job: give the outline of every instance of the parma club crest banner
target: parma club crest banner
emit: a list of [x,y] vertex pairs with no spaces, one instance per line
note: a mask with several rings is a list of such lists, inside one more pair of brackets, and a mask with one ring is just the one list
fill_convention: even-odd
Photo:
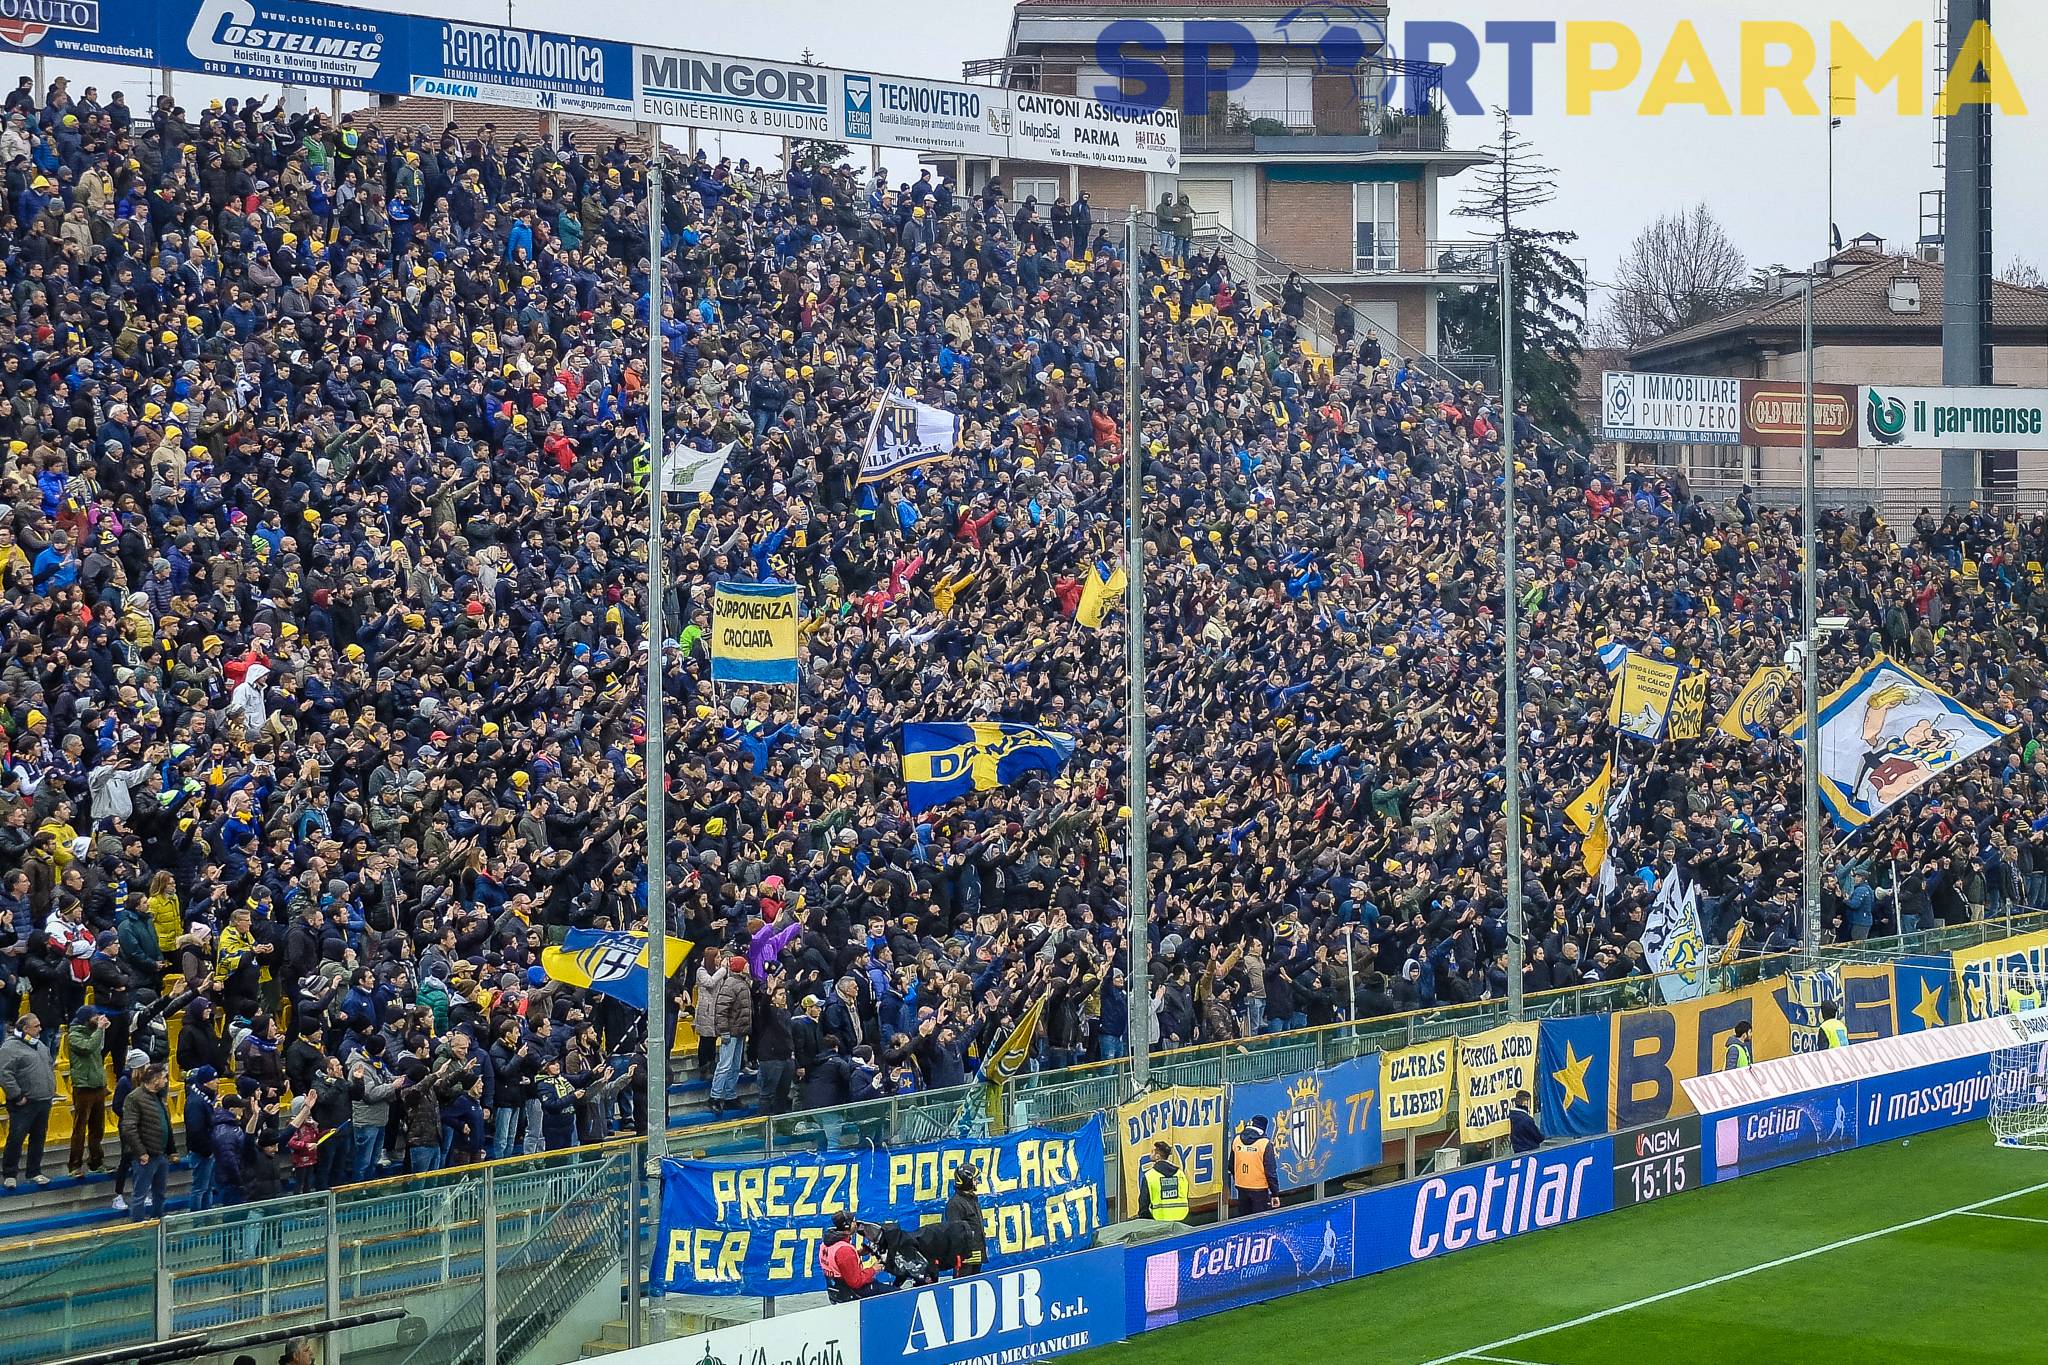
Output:
[[1291,1190],[1377,1166],[1382,1160],[1382,1129],[1379,1096],[1380,1055],[1371,1054],[1305,1075],[1229,1086],[1229,1130],[1233,1134],[1248,1120],[1261,1127],[1272,1142],[1280,1189]]
[[[1837,825],[1850,832],[1873,821],[1917,789],[1941,778],[2011,733],[1932,683],[1882,654],[1821,703],[1818,717],[1820,796]],[[1803,747],[1807,741],[1803,720],[1785,732]]]

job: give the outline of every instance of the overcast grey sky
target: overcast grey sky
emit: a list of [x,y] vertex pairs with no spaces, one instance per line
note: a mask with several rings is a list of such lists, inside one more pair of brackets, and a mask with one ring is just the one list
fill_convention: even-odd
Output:
[[[1790,19],[1825,37],[1830,18],[1845,17],[1866,47],[1881,51],[1909,24],[1928,20],[1931,0],[1867,0],[1829,6],[1814,0],[1695,0],[1670,8],[1619,0],[1583,0],[1568,8],[1535,0],[1474,0],[1439,8],[1393,0],[1394,40],[1410,18],[1456,18],[1473,27],[1506,19],[1627,20],[1635,24],[1644,52],[1642,73],[1626,94],[1597,96],[1589,117],[1565,114],[1563,45],[1538,50],[1534,112],[1521,126],[1558,175],[1558,200],[1543,213],[1547,226],[1572,228],[1594,280],[1612,279],[1614,264],[1634,233],[1657,214],[1706,200],[1753,263],[1800,263],[1818,256],[1824,243],[1825,143],[1821,119],[1773,111],[1764,117],[1712,117],[1689,108],[1643,118],[1636,107],[1678,21],[1691,18],[1731,99],[1739,98],[1741,20]],[[602,5],[555,0],[516,0],[516,22],[533,27],[740,54],[792,58],[805,46],[830,65],[958,79],[962,60],[1002,54],[1012,13],[1008,0],[763,0],[681,5],[672,0],[614,0]],[[2048,6],[2006,1],[1997,7],[1997,41],[2019,84],[2029,112],[1996,119],[1995,234],[2000,263],[2021,255],[2048,267]],[[1918,237],[1919,191],[1934,187],[1931,114],[1900,117],[1887,98],[1865,103],[1837,134],[1836,217],[1845,237],[1872,230],[1896,245]],[[428,0],[423,11],[502,22],[506,8],[492,0]],[[1483,63],[1476,90],[1490,106],[1506,97],[1506,63],[1494,49]],[[240,84],[180,75],[181,102],[248,93]],[[102,87],[147,92],[149,73],[101,67],[86,74]],[[1459,119],[1451,132],[1457,145],[1472,146],[1491,132],[1484,120]],[[29,70],[26,57],[8,54],[9,75]],[[914,165],[910,155],[898,155],[891,169]],[[1440,235],[1458,236],[1456,223],[1446,221]]]

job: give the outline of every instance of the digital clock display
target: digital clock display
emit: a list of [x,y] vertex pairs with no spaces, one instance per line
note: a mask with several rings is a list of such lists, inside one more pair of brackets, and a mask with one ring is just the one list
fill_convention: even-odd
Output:
[[1701,1131],[1698,1116],[1687,1117],[1635,1130],[1615,1138],[1614,1207],[1621,1209],[1697,1188],[1702,1182]]

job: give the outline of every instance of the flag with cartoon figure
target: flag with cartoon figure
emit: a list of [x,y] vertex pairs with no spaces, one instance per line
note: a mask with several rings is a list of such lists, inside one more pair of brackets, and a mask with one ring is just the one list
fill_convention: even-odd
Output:
[[[1942,777],[2011,733],[1905,666],[1880,654],[1819,706],[1819,795],[1837,824],[1850,832],[1872,822],[1913,792]],[[1807,740],[1803,719],[1785,732],[1803,748]]]

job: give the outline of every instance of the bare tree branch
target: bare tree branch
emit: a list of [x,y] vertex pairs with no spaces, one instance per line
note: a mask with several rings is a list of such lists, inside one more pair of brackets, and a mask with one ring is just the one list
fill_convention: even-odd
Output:
[[1743,303],[1749,274],[1747,262],[1710,209],[1701,202],[1688,211],[1662,215],[1636,235],[1617,268],[1612,300],[1600,331],[1615,344],[1633,348],[1658,337],[1720,316]]

